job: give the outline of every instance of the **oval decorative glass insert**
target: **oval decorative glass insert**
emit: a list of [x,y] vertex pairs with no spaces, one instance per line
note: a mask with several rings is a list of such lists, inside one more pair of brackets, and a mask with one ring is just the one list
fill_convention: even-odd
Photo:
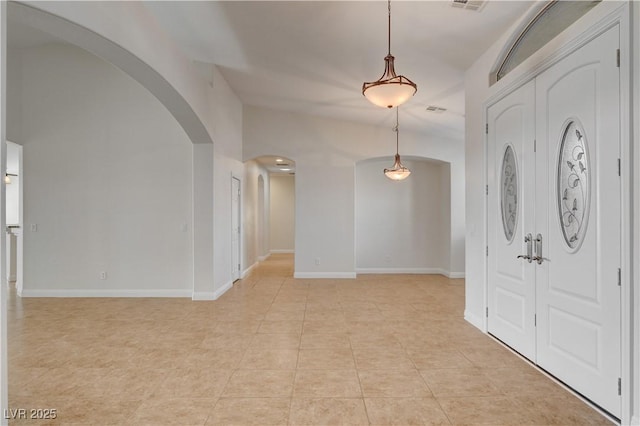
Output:
[[518,178],[515,153],[511,145],[507,145],[503,155],[500,183],[501,185],[501,208],[503,229],[506,238],[510,243],[513,239],[517,223],[518,199]]
[[574,119],[570,119],[565,126],[559,153],[557,180],[558,208],[559,219],[564,239],[570,249],[575,249],[579,247],[585,234],[587,225],[590,197],[590,168],[585,133],[580,123]]

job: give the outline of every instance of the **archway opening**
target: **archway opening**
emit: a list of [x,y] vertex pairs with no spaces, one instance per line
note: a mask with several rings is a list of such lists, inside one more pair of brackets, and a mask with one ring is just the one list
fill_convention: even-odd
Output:
[[284,156],[271,155],[259,157],[254,160],[261,170],[257,179],[256,225],[256,245],[259,251],[260,259],[264,260],[268,257],[275,256],[284,259],[289,259],[292,263],[295,250],[295,204],[296,200],[295,187],[295,161]]
[[356,272],[361,273],[417,273],[449,275],[451,262],[451,206],[450,163],[425,158],[405,156],[403,162],[412,172],[408,179],[401,181],[390,181],[383,173],[384,168],[390,166],[391,158],[375,158],[361,161],[356,164],[356,225]]

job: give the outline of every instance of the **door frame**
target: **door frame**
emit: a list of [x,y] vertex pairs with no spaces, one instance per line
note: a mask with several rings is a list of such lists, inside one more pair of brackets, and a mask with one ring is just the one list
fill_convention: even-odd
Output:
[[[631,424],[633,413],[633,402],[632,398],[634,387],[632,372],[634,354],[633,341],[633,322],[634,306],[633,291],[634,283],[631,269],[634,265],[632,255],[633,191],[638,189],[633,187],[632,128],[633,120],[630,95],[631,83],[631,16],[629,3],[602,3],[526,60],[514,70],[490,88],[491,94],[483,103],[483,118],[487,124],[489,107],[510,93],[516,90],[567,56],[585,45],[614,26],[619,25],[620,43],[620,126],[621,150],[620,154],[621,168],[621,293],[621,363],[622,391],[621,424]],[[486,313],[488,305],[488,257],[485,255],[483,281],[483,302]],[[484,186],[488,185],[488,135],[485,131],[483,152],[484,152],[483,170]],[[483,197],[485,216],[483,238],[485,246],[489,249],[488,222],[488,196]],[[482,318],[482,330],[487,334],[488,326],[487,315]]]

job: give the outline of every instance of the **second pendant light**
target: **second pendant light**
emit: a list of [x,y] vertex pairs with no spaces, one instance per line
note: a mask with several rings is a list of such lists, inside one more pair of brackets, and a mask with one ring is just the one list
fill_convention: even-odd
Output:
[[396,151],[394,165],[390,168],[385,168],[384,171],[385,176],[390,179],[396,181],[400,181],[406,179],[412,172],[406,167],[402,165],[399,153],[399,116],[398,107],[396,107],[396,125],[394,129],[396,133]]

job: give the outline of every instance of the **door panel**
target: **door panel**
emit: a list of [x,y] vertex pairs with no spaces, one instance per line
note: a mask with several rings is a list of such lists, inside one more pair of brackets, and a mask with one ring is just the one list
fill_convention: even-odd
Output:
[[601,339],[601,327],[585,319],[570,313],[565,310],[560,310],[550,305],[548,312],[549,348],[571,359],[575,362],[581,364],[583,368],[597,370],[598,366],[597,350]]
[[617,27],[611,29],[536,78],[536,133],[538,144],[536,167],[536,232],[540,233],[543,262],[536,268],[537,364],[618,417],[621,410],[617,384],[620,373],[620,291],[618,285],[618,269],[620,265],[620,182],[618,174],[618,160],[620,151],[619,94],[619,74],[615,59],[619,36]]
[[535,83],[531,82],[491,106],[488,111],[488,176],[489,192],[488,196],[489,240],[488,266],[489,270],[488,309],[488,330],[494,335],[528,358],[535,359],[535,333],[534,329],[535,295],[534,281],[535,265],[518,256],[527,254],[526,236],[534,227],[533,211],[534,191],[533,180],[529,177],[534,174],[534,155],[532,147],[534,136],[534,107]]

